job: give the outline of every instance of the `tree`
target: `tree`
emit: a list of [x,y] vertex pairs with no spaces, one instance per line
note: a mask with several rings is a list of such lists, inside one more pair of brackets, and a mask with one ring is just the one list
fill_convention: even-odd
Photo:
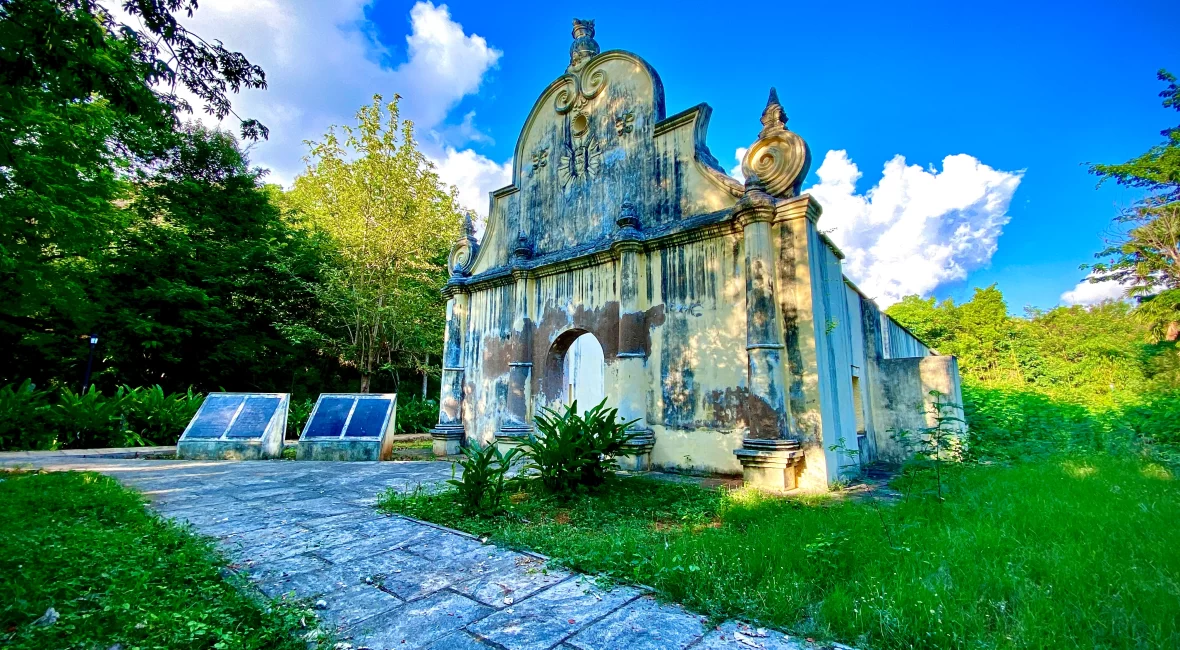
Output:
[[288,390],[294,367],[316,357],[314,348],[293,344],[282,335],[279,327],[308,321],[319,310],[314,293],[307,288],[320,282],[322,244],[314,234],[286,223],[271,191],[262,185],[263,171],[252,169],[230,134],[190,125],[182,131],[182,139],[166,152],[156,170],[139,175],[128,194],[126,226],[98,262],[91,284],[92,300],[101,307],[99,322],[107,341],[105,371],[111,383],[139,385],[160,384],[166,388]]
[[[116,23],[104,8],[91,0],[5,0],[0,6],[0,357],[6,360],[2,378],[15,379],[28,374],[64,371],[59,359],[84,357],[85,345],[77,340],[95,324],[97,306],[88,299],[85,285],[94,264],[125,226],[126,215],[115,203],[126,198],[127,178],[133,169],[148,167],[174,144],[179,112],[192,109],[176,95],[177,80],[202,99],[209,114],[223,118],[230,111],[228,94],[244,87],[265,87],[264,73],[241,55],[205,41],[185,30],[172,15],[179,11],[193,13],[195,0],[129,0],[122,8],[145,23],[142,32]],[[246,137],[264,137],[266,128],[252,120],[242,120]]]
[[307,171],[297,179],[287,197],[291,205],[313,229],[326,233],[335,246],[339,262],[324,268],[324,282],[314,289],[324,308],[324,320],[320,328],[292,327],[286,331],[295,340],[316,340],[360,372],[360,391],[368,392],[374,374],[380,371],[396,372],[397,367],[422,367],[428,354],[441,349],[444,305],[438,292],[446,280],[446,252],[459,231],[460,219],[452,192],[444,189],[428,160],[417,150],[411,121],[399,121],[397,95],[382,111],[381,96],[357,113],[357,125],[343,127],[343,141],[332,127],[321,142],[310,142]]
[[[1105,261],[1089,266],[1091,282],[1117,281],[1127,287],[1127,294],[1140,300],[1135,313],[1148,324],[1155,339],[1173,342],[1180,339],[1180,126],[1161,131],[1167,140],[1126,163],[1113,165],[1093,164],[1089,170],[1100,178],[1099,184],[1112,179],[1118,184],[1146,190],[1147,196],[1114,218],[1115,233],[1096,257]],[[1160,93],[1164,107],[1180,111],[1180,92],[1174,75],[1162,69],[1157,78],[1169,85]]]

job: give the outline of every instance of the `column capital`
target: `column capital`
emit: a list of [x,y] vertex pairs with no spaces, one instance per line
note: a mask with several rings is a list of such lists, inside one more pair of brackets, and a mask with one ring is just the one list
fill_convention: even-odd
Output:
[[733,209],[734,218],[743,229],[753,222],[772,222],[775,215],[775,199],[767,193],[761,181],[756,177],[751,177],[747,179],[745,191]]

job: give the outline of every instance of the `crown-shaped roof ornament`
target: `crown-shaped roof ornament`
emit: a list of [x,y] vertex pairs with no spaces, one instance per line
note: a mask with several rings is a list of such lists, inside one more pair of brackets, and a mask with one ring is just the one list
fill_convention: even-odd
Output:
[[465,238],[474,238],[475,230],[471,211],[466,211],[463,220],[461,227],[461,236]]
[[772,87],[761,117],[762,128],[757,141],[750,146],[742,164],[742,170],[747,179],[756,179],[756,185],[771,196],[782,198],[798,195],[811,163],[811,154],[806,142],[797,134],[786,128],[787,117],[777,94],[776,89]]
[[600,53],[600,47],[594,38],[595,34],[594,20],[586,20],[574,19],[572,34],[574,41],[570,48],[570,63],[567,69],[568,72],[575,72],[581,69],[587,60]]

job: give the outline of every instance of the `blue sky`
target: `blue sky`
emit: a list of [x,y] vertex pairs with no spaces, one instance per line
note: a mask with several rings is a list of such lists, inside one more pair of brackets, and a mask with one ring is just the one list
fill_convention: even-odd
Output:
[[[419,124],[424,147],[469,204],[486,212],[486,191],[501,185],[521,125],[538,94],[567,66],[571,18],[594,18],[602,49],[628,49],[647,59],[663,77],[669,115],[704,101],[714,108],[708,146],[727,170],[735,165],[735,151],[753,140],[769,86],[776,86],[790,118],[789,126],[807,140],[815,158],[807,185],[827,184],[816,195],[834,197],[820,227],[837,227],[863,284],[877,278],[902,293],[910,289],[962,301],[976,287],[998,282],[1014,313],[1026,306],[1052,307],[1082,279],[1078,264],[1090,262],[1116,209],[1133,201],[1136,194],[1111,186],[1097,190],[1084,162],[1122,162],[1160,141],[1159,130],[1177,123],[1176,113],[1160,108],[1155,72],[1163,66],[1180,75],[1180,44],[1173,27],[1180,22],[1180,2],[1064,3],[814,3],[780,6],[770,15],[763,4],[683,2],[672,7],[631,3],[565,3],[507,4],[481,2],[415,3],[384,0],[258,2],[243,10],[214,0],[203,2],[192,26],[204,36],[221,38],[268,70],[270,90],[241,97],[239,108],[271,125],[273,139],[252,151],[255,162],[274,169],[274,179],[287,183],[301,169],[302,139],[318,137],[329,124],[349,122],[355,109],[374,93],[404,95],[403,109]],[[913,232],[914,218],[924,225],[918,241],[888,260],[870,252],[882,232],[900,242]],[[931,277],[923,268],[933,259],[947,268]],[[818,173],[829,151],[837,155],[822,180]]]

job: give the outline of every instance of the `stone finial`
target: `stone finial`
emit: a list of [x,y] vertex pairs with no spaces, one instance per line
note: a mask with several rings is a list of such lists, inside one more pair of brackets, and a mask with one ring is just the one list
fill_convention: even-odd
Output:
[[800,136],[786,128],[787,118],[776,91],[772,86],[761,120],[762,127],[757,141],[751,145],[742,163],[743,174],[748,178],[757,178],[761,186],[772,196],[782,198],[794,196],[800,192],[802,183],[810,168],[811,158],[809,147]]
[[594,20],[574,19],[572,34],[574,41],[570,48],[570,63],[567,69],[570,73],[580,69],[587,60],[600,53],[600,48],[594,37],[595,33]]
[[474,238],[475,230],[471,212],[465,212],[461,228],[461,236],[464,238]]
[[629,200],[625,199],[622,204],[620,211],[620,215],[616,221],[617,226],[621,229],[626,228],[632,228],[638,230],[640,227],[640,222],[638,216],[638,212],[634,203]]

